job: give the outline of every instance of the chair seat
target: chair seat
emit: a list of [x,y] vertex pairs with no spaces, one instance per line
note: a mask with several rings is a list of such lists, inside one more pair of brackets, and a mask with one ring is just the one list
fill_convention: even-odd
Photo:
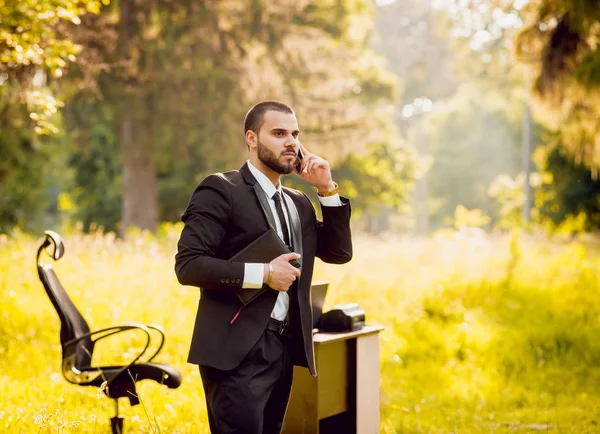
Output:
[[[181,383],[182,377],[179,371],[173,366],[166,364],[148,362],[131,365],[128,369],[131,374],[131,377],[127,371],[120,374],[114,381],[118,381],[122,375],[129,379],[134,378],[136,382],[148,379],[156,381],[158,383],[171,388],[177,388]],[[115,366],[111,367],[100,367],[105,372],[113,372],[123,368],[121,366]]]
[[182,381],[182,377],[179,371],[173,366],[159,363],[145,362],[130,366],[127,370],[120,372],[124,366],[102,366],[92,368],[82,372],[97,372],[101,370],[103,374],[85,385],[100,387],[105,379],[111,379],[107,388],[103,391],[109,398],[120,398],[125,397],[129,398],[132,405],[135,405],[137,400],[135,383],[145,380],[152,380],[158,383],[173,389],[178,388]]

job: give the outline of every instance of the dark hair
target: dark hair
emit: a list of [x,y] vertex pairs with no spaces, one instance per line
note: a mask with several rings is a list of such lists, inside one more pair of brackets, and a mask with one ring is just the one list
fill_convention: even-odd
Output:
[[278,101],[270,100],[266,100],[256,104],[250,109],[246,115],[244,123],[244,134],[249,130],[251,130],[258,134],[260,129],[264,123],[264,114],[268,111],[276,111],[285,113],[294,114],[292,108],[285,104]]

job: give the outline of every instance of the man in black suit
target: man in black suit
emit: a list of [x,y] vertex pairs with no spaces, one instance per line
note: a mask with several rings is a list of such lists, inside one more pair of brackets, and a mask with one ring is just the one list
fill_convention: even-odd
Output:
[[[185,225],[178,244],[175,269],[180,284],[201,287],[201,294],[188,361],[199,365],[206,398],[211,433],[275,434],[280,433],[291,389],[293,365],[305,366],[316,376],[313,352],[310,288],[315,256],[328,263],[346,264],[352,257],[349,201],[338,194],[338,185],[332,180],[329,162],[305,149],[299,140],[299,128],[294,112],[289,106],[276,101],[264,101],[252,107],[246,116],[244,130],[250,158],[240,170],[210,175],[196,188],[182,217]],[[293,252],[279,256],[267,264],[234,262],[229,259],[272,227]],[[318,221],[312,204],[303,192],[281,187],[280,176],[294,172],[317,189],[324,221]],[[243,305],[235,295],[235,290],[264,287],[270,287],[248,305]],[[299,269],[289,263],[295,259],[301,264]],[[300,150],[304,156],[296,167]]]

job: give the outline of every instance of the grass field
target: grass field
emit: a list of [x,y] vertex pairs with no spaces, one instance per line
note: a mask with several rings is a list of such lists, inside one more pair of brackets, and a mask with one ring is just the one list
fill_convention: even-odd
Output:
[[[360,302],[370,322],[387,326],[381,337],[381,433],[507,433],[511,432],[600,433],[600,255],[596,240],[563,241],[531,236],[498,236],[443,232],[424,240],[355,236],[355,255],[351,263],[341,266],[317,263],[315,279],[331,281],[327,305],[348,301]],[[143,405],[131,408],[125,401],[121,407],[129,433],[208,433],[199,373],[195,366],[185,364],[199,292],[196,288],[179,286],[173,272],[173,260],[178,227],[163,230],[157,237],[137,235],[125,242],[101,233],[86,235],[75,233],[65,237],[66,255],[54,267],[75,302],[94,329],[130,322],[162,324],[168,338],[158,361],[174,364],[183,372],[184,382],[178,390],[169,390],[149,382],[139,384],[139,392]],[[34,257],[39,239],[17,233],[11,237],[0,236],[0,433],[103,433],[109,431],[107,424],[113,410],[112,402],[93,389],[69,385],[60,373],[59,321],[36,275]],[[141,340],[133,336],[120,339],[98,345],[97,363],[125,361]]]

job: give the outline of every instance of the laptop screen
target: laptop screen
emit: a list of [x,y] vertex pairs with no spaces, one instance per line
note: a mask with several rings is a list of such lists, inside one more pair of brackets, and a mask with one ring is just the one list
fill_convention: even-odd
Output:
[[327,282],[316,282],[311,285],[311,297],[313,317],[313,328],[316,328],[319,320],[323,312],[323,308],[325,300],[325,298],[329,283]]

